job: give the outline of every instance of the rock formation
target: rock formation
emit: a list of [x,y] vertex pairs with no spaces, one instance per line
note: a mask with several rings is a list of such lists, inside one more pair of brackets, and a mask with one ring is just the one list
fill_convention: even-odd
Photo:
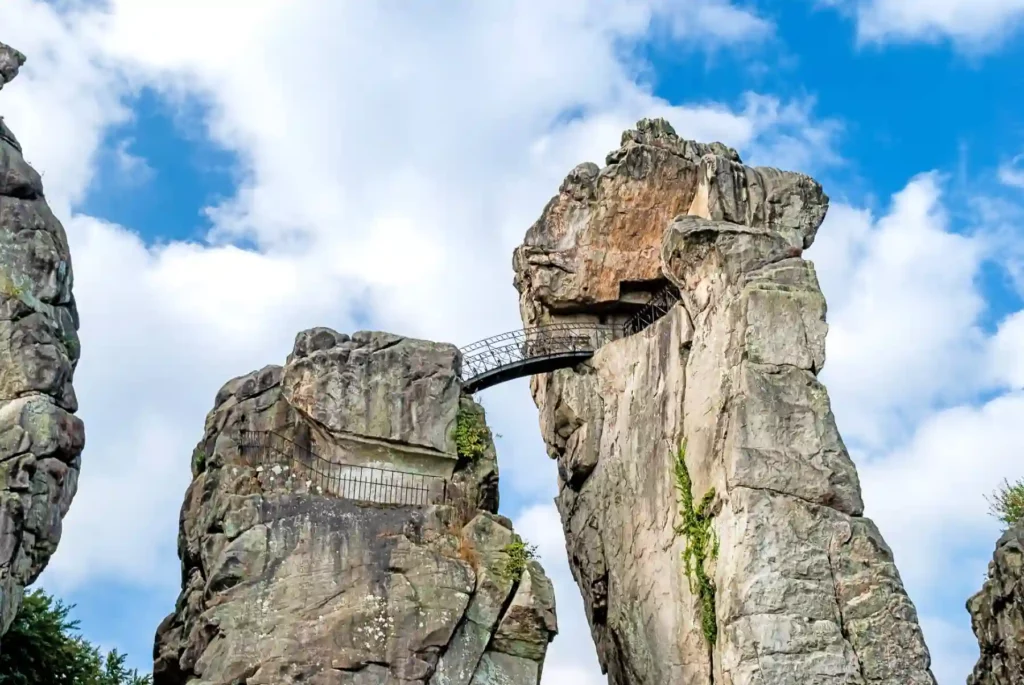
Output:
[[[72,291],[73,279],[67,236],[45,201],[40,175],[24,161],[19,143],[0,117],[0,636],[7,631],[20,605],[24,587],[34,581],[46,565],[60,540],[62,520],[76,491],[84,433],[82,421],[73,415],[78,406],[71,379],[79,357],[78,316]],[[0,88],[16,76],[25,56],[0,42]]]
[[556,503],[562,519],[571,568],[582,593],[601,664],[613,685],[706,684],[751,685],[934,684],[928,651],[889,550],[874,524],[864,516],[857,474],[837,430],[826,390],[816,378],[825,361],[825,304],[811,263],[802,259],[826,213],[828,200],[815,180],[799,174],[744,166],[734,149],[681,140],[666,121],[640,121],[602,168],[584,163],[571,172],[513,256],[523,324],[582,321],[621,324],[656,292],[674,287],[681,302],[648,328],[605,345],[584,365],[534,377],[531,384],[545,442],[558,464],[560,490]]
[[1005,532],[999,540],[982,589],[967,602],[967,609],[971,615],[973,630],[979,641],[981,654],[967,685],[1024,685],[1024,522],[1020,522]]
[[[497,510],[497,461],[482,409],[459,391],[459,354],[455,347],[379,333],[356,333],[351,337],[323,328],[300,332],[285,366],[270,366],[228,382],[219,392],[193,456],[193,475],[180,516],[179,553],[182,564],[182,591],[174,611],[158,627],[154,652],[154,685],[283,685],[302,682],[311,685],[537,685],[548,643],[556,631],[553,590],[547,577]],[[407,471],[403,476],[368,468]]]

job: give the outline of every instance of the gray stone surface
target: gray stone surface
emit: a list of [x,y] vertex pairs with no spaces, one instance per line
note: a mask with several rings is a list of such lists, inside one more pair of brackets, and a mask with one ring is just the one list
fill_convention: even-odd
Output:
[[[34,581],[45,567],[60,540],[62,521],[76,492],[85,432],[81,420],[74,416],[78,402],[71,381],[79,357],[78,316],[72,291],[73,279],[70,254],[64,229],[46,204],[40,175],[24,161],[18,141],[0,118],[0,636],[7,631],[21,603],[24,587]],[[0,43],[0,87],[14,78],[25,57]]]
[[15,49],[3,43],[0,43],[0,90],[6,84],[15,78],[26,59],[24,55]]
[[[464,485],[453,504],[422,507],[379,505],[317,493],[299,464],[254,467],[243,459],[236,439],[239,429],[274,432],[333,460],[360,458],[361,442],[352,443],[354,425],[376,432],[359,438],[381,438],[379,427],[393,425],[376,414],[416,410],[416,419],[402,434],[413,440],[442,433],[430,420],[447,425],[447,414],[410,388],[446,377],[438,363],[452,346],[359,332],[350,339],[327,328],[301,332],[285,367],[271,366],[230,381],[219,391],[193,458],[193,479],[182,506],[178,546],[182,565],[182,590],[175,608],[157,630],[154,652],[154,685],[289,685],[400,685],[426,684],[536,685],[548,643],[555,633],[553,593],[540,565],[532,565],[525,583],[501,575],[513,533],[509,521],[486,510],[498,473],[491,441],[479,459],[458,459],[453,479]],[[334,393],[341,383],[377,384],[407,399],[355,406]],[[406,459],[410,444],[388,443],[379,459]],[[375,398],[378,389],[352,386],[345,397]],[[511,657],[498,649],[513,642],[533,647]],[[356,411],[355,421],[320,408],[318,397],[338,412]],[[480,408],[464,397],[466,409]],[[431,451],[436,461],[449,458]],[[383,348],[396,351],[380,357]]]
[[[561,487],[557,499],[573,574],[582,593],[599,657],[612,685],[683,683],[746,685],[933,684],[929,653],[888,548],[864,512],[857,475],[836,426],[826,390],[816,378],[825,362],[825,306],[812,265],[801,257],[824,218],[829,201],[815,181],[801,174],[745,167],[733,150],[679,140],[665,123],[647,121],[623,136],[623,149],[609,155],[607,168],[576,167],[513,258],[524,323],[617,319],[634,310],[642,295],[668,280],[680,289],[681,303],[644,332],[607,344],[586,364],[533,378],[531,385],[545,442],[558,463]],[[708,510],[717,550],[702,561],[714,587],[713,641],[703,632],[701,605],[682,560],[685,541],[674,467],[682,443],[694,501],[709,495]],[[606,266],[592,247],[598,243],[621,248]]]
[[988,576],[981,590],[967,601],[967,609],[971,616],[973,630],[979,642],[981,655],[968,681],[968,685],[1024,685],[1024,522],[1019,522],[1000,537],[988,569]]
[[351,337],[323,328],[301,332],[289,360],[283,388],[290,403],[330,430],[426,447],[454,455],[455,451],[452,435],[459,404],[460,389],[458,379],[459,361],[458,350],[452,345],[416,340],[378,332],[358,332]]

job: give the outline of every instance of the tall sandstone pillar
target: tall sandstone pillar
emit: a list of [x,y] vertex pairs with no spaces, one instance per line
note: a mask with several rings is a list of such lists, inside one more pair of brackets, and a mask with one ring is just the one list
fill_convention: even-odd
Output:
[[270,366],[227,382],[219,392],[193,456],[193,478],[181,510],[179,545],[183,587],[174,611],[158,627],[154,650],[154,685],[538,685],[548,644],[557,630],[552,586],[538,562],[527,558],[509,520],[498,515],[497,458],[482,409],[461,392],[458,376],[460,357],[454,346],[371,332],[346,335],[322,327],[300,333],[285,366]]
[[[45,200],[40,176],[23,158],[20,144],[0,117],[0,636],[7,632],[21,604],[24,588],[39,576],[59,542],[63,519],[77,490],[80,455],[84,445],[84,426],[75,415],[77,400],[71,380],[79,357],[78,315],[72,290],[73,277],[66,233]],[[0,89],[15,77],[25,58],[22,54],[0,42]]]
[[560,491],[557,497],[571,568],[582,593],[601,664],[613,685],[862,685],[934,685],[928,650],[888,548],[874,524],[864,516],[858,477],[837,430],[826,390],[816,378],[825,361],[825,304],[811,263],[802,259],[827,211],[828,200],[817,183],[800,174],[744,166],[734,149],[681,140],[667,122],[644,120],[625,134],[603,169],[586,163],[573,170],[513,255],[524,325],[578,321],[621,324],[657,291],[674,286],[682,300],[652,326],[602,347],[588,364],[535,377],[531,385],[548,451],[558,462]]

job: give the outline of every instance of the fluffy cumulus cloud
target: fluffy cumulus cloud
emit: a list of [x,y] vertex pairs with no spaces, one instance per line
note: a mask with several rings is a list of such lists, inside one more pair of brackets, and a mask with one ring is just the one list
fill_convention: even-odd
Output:
[[1024,0],[822,0],[822,4],[835,6],[856,16],[860,40],[867,42],[894,42],[950,40],[973,52],[987,52],[997,47],[1016,33],[1024,22]]
[[[672,105],[652,96],[628,47],[654,34],[690,50],[753,45],[771,35],[774,27],[747,7],[722,0],[499,1],[412,5],[404,2],[326,3],[315,0],[235,2],[111,0],[105,5],[6,0],[0,5],[1,38],[29,54],[25,73],[0,95],[0,107],[39,170],[72,242],[84,353],[76,381],[89,441],[79,493],[45,582],[67,591],[107,579],[168,593],[168,608],[176,588],[175,529],[191,451],[217,388],[229,378],[284,359],[296,330],[320,324],[351,331],[359,325],[462,343],[518,325],[509,254],[569,169],[617,147],[619,134],[642,116],[665,116],[684,136],[736,145],[752,161],[808,170],[837,160],[830,148],[840,124],[815,119],[812,100],[784,101],[767,94],[738,94],[732,102]],[[934,543],[947,528],[958,546],[974,534],[992,540],[982,508],[962,491],[984,492],[1012,470],[1008,432],[1024,400],[1011,392],[978,407],[965,404],[983,387],[1020,387],[1024,373],[1021,319],[1010,317],[988,338],[977,329],[984,307],[975,279],[988,251],[982,238],[952,231],[939,176],[913,178],[882,213],[835,205],[812,253],[830,303],[829,382],[839,419],[858,454],[869,508],[892,541],[917,601],[932,587],[935,570],[952,568],[957,546]],[[204,113],[186,134],[233,153],[238,188],[207,212],[210,231],[200,244],[144,239],[146,226],[118,226],[76,211],[94,179],[103,145],[130,175],[151,165],[106,135],[130,116],[140,88]],[[525,382],[490,390],[484,400],[500,440],[505,499],[525,536],[537,543],[555,583],[563,635],[553,646],[544,682],[601,683],[552,502],[556,472],[544,453]],[[962,629],[929,615],[935,640]],[[958,508],[942,510],[954,487],[961,488]]]
[[848,437],[875,447],[889,443],[901,426],[912,425],[939,401],[971,399],[980,387],[969,381],[982,366],[983,339],[977,325],[985,303],[974,284],[985,254],[981,241],[951,232],[950,222],[940,197],[940,179],[932,173],[914,179],[892,199],[891,208],[877,220],[870,212],[841,205],[832,208],[811,251],[830,307],[827,366],[823,378],[832,390],[837,414]]
[[953,231],[948,205],[951,201],[942,177],[930,172],[912,179],[881,214],[840,204],[833,207],[808,255],[814,262],[829,305],[828,359],[822,377],[828,387],[837,420],[858,467],[868,516],[875,520],[892,549],[905,584],[920,613],[939,683],[962,682],[978,655],[963,601],[980,587],[998,529],[984,498],[1004,480],[1024,477],[1018,435],[1024,409],[1024,312],[1004,314],[991,334],[982,326],[984,316],[992,314],[981,289],[981,270],[995,260],[1012,260],[995,265],[1011,268],[1013,256],[1000,249],[1005,240],[996,212],[969,232]]

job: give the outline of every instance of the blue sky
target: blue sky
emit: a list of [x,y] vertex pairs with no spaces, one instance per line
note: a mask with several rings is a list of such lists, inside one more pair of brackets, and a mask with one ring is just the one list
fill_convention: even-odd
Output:
[[[977,10],[966,0],[768,1],[731,5],[725,0],[635,0],[477,5],[454,3],[412,11],[393,3],[250,2],[164,3],[133,0],[85,4],[6,0],[0,11],[1,39],[29,55],[23,75],[0,94],[0,108],[36,166],[72,241],[84,354],[76,382],[89,437],[79,493],[43,585],[75,604],[87,638],[128,652],[132,663],[148,670],[154,627],[173,607],[179,583],[174,539],[190,453],[217,388],[228,378],[285,358],[296,330],[313,325],[385,329],[464,344],[518,323],[509,254],[570,168],[616,148],[620,132],[644,116],[666,116],[684,136],[734,144],[748,161],[806,171],[822,181],[834,204],[811,252],[830,305],[827,382],[841,430],[860,471],[868,510],[884,532],[922,618],[940,684],[963,682],[977,652],[963,603],[978,587],[998,529],[981,498],[1004,477],[1024,477],[1015,430],[1024,416],[1024,239],[1024,163],[1022,2],[990,0]],[[556,468],[546,459],[526,385],[521,382],[483,395],[500,440],[503,509],[540,547],[556,585],[563,636],[553,646],[545,682],[598,683],[592,646],[570,636],[587,633],[551,505]]]

